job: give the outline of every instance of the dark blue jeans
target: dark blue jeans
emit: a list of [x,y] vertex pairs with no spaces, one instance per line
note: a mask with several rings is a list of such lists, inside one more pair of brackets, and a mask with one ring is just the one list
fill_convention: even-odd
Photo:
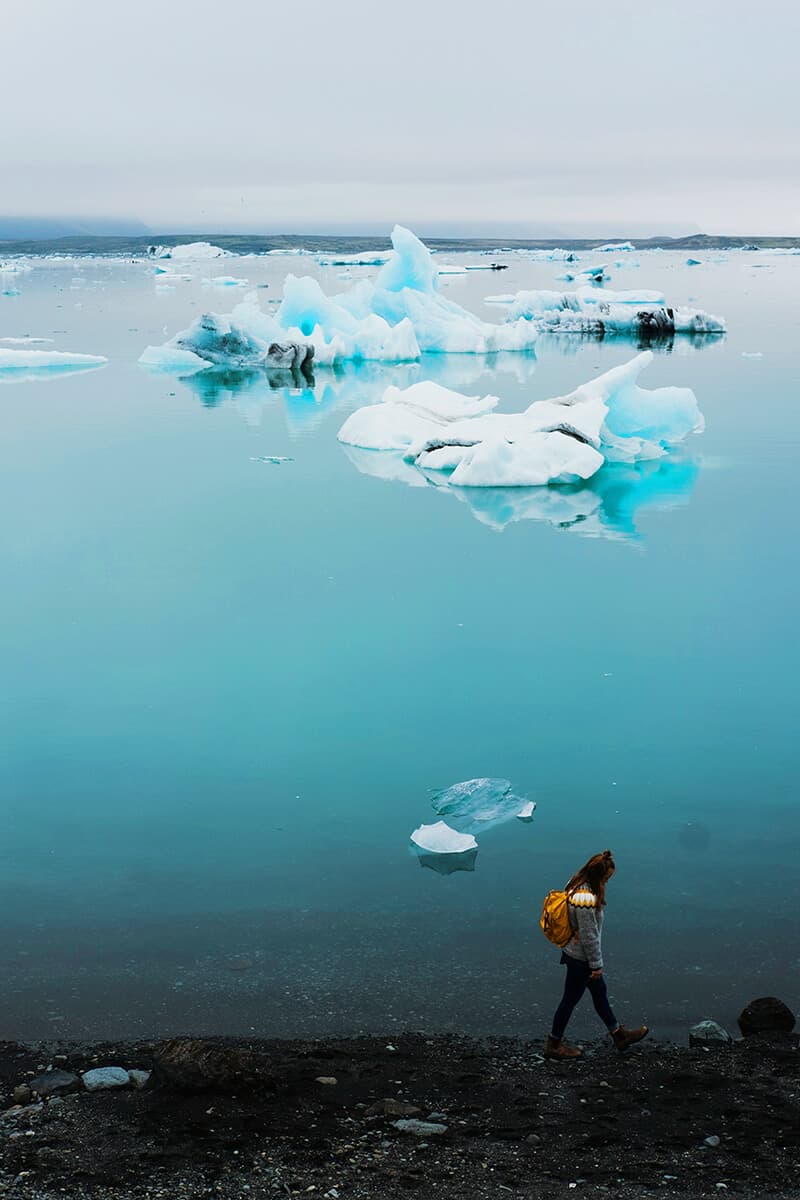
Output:
[[615,1029],[618,1025],[608,999],[605,979],[601,976],[595,979],[590,979],[590,969],[588,964],[563,952],[560,962],[566,965],[566,976],[563,996],[554,1016],[552,1027],[552,1037],[561,1041],[573,1011],[588,987],[596,1012],[609,1030]]

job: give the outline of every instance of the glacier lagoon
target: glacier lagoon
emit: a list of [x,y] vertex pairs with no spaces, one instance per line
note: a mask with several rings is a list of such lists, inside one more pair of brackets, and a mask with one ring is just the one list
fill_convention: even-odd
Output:
[[[671,1037],[707,1014],[729,1023],[752,996],[773,993],[798,1006],[797,964],[787,960],[786,929],[797,904],[795,467],[800,431],[795,310],[800,258],[729,251],[689,267],[685,252],[634,252],[638,267],[607,262],[610,289],[643,288],[727,318],[726,337],[655,342],[646,387],[692,387],[707,425],[665,460],[607,467],[580,488],[443,489],[336,442],[343,420],[386,390],[429,379],[472,395],[496,394],[507,413],[560,394],[631,358],[640,346],[624,337],[541,336],[533,354],[422,355],[418,362],[315,368],[312,382],[277,372],[151,373],[137,364],[144,347],[166,342],[202,312],[232,307],[205,278],[247,279],[267,312],[288,271],[315,276],[329,295],[381,269],[272,255],[164,265],[191,278],[167,278],[150,263],[33,260],[0,298],[0,339],[50,338],[29,348],[106,357],[94,370],[0,372],[4,587],[2,593],[3,737],[0,777],[5,812],[0,922],[8,1037],[126,1036],[177,1031],[277,1034],[438,1029],[542,1035],[562,983],[556,956],[537,929],[540,898],[595,850],[611,846],[617,859],[605,937],[610,988],[622,1012]],[[440,873],[412,852],[411,830],[436,821],[433,792],[477,776],[499,776],[538,805],[531,823],[505,822],[483,833],[471,869]],[[488,322],[503,319],[488,294],[562,288],[563,262],[499,253],[508,271],[442,275],[441,293]],[[448,266],[482,264],[478,254],[446,252]],[[595,1031],[587,1011],[575,1032]]]

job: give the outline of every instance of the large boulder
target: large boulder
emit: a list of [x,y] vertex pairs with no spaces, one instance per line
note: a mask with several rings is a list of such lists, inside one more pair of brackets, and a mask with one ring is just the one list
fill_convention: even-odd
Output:
[[180,1090],[195,1090],[214,1089],[232,1091],[242,1088],[262,1088],[269,1085],[272,1079],[271,1064],[265,1053],[222,1040],[178,1038],[161,1043],[156,1049],[153,1060],[153,1075],[157,1083]]
[[775,1032],[791,1032],[795,1025],[795,1016],[785,1003],[774,997],[763,997],[751,1001],[743,1010],[738,1019],[739,1027],[743,1036],[747,1037],[755,1034]]

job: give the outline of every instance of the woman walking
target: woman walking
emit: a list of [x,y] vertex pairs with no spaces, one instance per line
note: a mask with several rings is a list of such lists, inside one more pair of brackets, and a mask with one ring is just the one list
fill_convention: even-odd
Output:
[[608,1030],[618,1050],[623,1051],[649,1033],[647,1025],[631,1030],[625,1029],[616,1019],[609,1002],[603,972],[601,941],[606,885],[616,869],[611,851],[606,850],[593,856],[569,881],[565,888],[569,921],[573,936],[564,948],[560,960],[566,967],[566,977],[563,996],[554,1016],[551,1033],[546,1040],[544,1053],[546,1058],[578,1058],[583,1051],[564,1042],[563,1037],[572,1012],[588,987],[596,1011]]

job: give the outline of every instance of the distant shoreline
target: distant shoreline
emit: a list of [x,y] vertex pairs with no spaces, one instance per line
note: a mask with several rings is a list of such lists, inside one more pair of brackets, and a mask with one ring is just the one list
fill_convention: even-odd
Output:
[[[180,245],[197,241],[209,242],[239,254],[262,254],[272,250],[304,249],[312,253],[337,251],[351,253],[392,248],[389,236],[283,234],[277,235],[243,235],[200,233],[193,234],[165,232],[143,236],[72,236],[49,239],[0,239],[0,251],[5,255],[45,256],[58,253],[92,256],[144,255],[149,246],[156,244]],[[696,234],[675,238],[631,239],[637,252],[654,249],[698,251],[780,249],[800,246],[800,235],[776,237],[742,237]],[[549,250],[558,248],[589,252],[602,243],[600,238],[561,239],[551,238],[509,239],[436,237],[423,239],[432,250],[455,252],[496,252],[534,249]],[[604,244],[621,244],[629,239],[618,238]]]

